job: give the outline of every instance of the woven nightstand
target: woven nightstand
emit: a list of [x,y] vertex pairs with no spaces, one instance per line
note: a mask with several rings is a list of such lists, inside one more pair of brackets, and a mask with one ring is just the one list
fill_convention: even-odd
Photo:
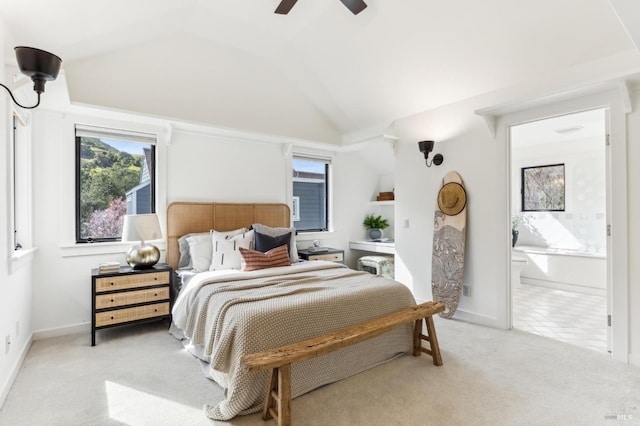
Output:
[[92,318],[91,345],[95,346],[95,331],[111,327],[132,324],[142,322],[170,318],[170,313],[172,297],[171,293],[173,277],[173,269],[166,265],[157,265],[152,268],[141,270],[134,270],[128,267],[121,267],[119,272],[107,273],[99,273],[97,269],[92,269]]

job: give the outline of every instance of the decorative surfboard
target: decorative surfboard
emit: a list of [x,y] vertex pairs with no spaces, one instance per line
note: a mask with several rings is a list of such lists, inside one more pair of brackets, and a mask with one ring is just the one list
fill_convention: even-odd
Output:
[[453,171],[446,174],[443,180],[443,184],[438,194],[434,220],[434,230],[432,260],[432,292],[434,301],[442,301],[445,305],[445,310],[438,314],[444,318],[451,318],[457,309],[462,293],[463,286],[467,207],[465,189],[461,176]]

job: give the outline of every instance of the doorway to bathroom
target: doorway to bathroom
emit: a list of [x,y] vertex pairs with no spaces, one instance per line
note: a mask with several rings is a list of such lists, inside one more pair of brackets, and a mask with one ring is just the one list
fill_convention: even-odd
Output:
[[513,328],[602,352],[610,351],[607,320],[608,290],[607,233],[607,158],[608,110],[603,108],[578,112],[517,125],[510,127],[511,180],[512,259],[511,268],[511,307]]

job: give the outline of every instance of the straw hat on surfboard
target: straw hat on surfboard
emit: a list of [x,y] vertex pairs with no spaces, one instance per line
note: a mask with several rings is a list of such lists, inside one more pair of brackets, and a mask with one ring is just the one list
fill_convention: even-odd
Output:
[[445,310],[438,315],[444,318],[451,318],[457,309],[462,293],[464,270],[464,257],[465,251],[467,202],[466,193],[461,176],[453,171],[446,174],[443,180],[443,184],[438,193],[437,200],[437,206],[434,219],[434,227],[432,261],[432,292],[434,301],[442,301],[445,305]]

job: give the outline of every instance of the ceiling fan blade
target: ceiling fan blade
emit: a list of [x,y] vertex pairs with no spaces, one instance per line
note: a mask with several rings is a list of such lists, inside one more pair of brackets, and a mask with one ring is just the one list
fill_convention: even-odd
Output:
[[339,0],[355,15],[356,15],[366,8],[367,4],[362,0]]
[[297,0],[282,0],[275,11],[276,14],[281,14],[285,15],[289,13],[289,12],[295,4],[296,4]]

